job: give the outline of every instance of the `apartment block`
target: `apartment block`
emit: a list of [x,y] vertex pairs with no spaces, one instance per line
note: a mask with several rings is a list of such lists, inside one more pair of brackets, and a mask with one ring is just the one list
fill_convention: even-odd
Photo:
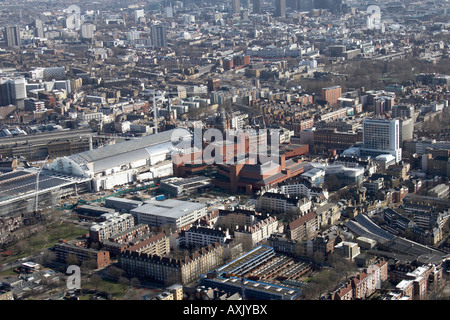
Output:
[[272,234],[277,232],[279,224],[277,219],[273,216],[262,214],[252,210],[236,209],[234,210],[219,210],[219,217],[217,225],[228,227],[232,236],[245,242],[254,245],[265,239],[268,239]]
[[376,290],[381,289],[381,284],[388,279],[388,265],[387,261],[383,259],[380,259],[357,275],[352,277],[338,289],[331,293],[331,300],[350,300],[365,299],[371,296]]
[[293,240],[297,240],[302,241],[307,240],[311,238],[316,234],[318,230],[318,225],[317,216],[314,212],[310,212],[295,220],[288,225],[287,231],[290,239]]
[[175,283],[186,284],[192,281],[199,279],[201,275],[206,273],[216,268],[224,262],[223,257],[224,247],[217,243],[209,245],[194,253],[182,259],[178,259],[149,254],[129,251],[124,252],[119,259],[120,266],[128,275],[140,278],[146,278],[156,282],[173,284]]
[[91,241],[96,242],[100,242],[111,237],[113,235],[124,231],[134,226],[134,217],[130,214],[121,214],[123,215],[114,216],[107,220],[99,223],[95,223],[90,227],[89,234]]
[[203,227],[195,226],[183,232],[184,236],[184,242],[186,246],[191,247],[200,246],[198,247],[206,246],[213,243],[217,243],[224,244],[227,240],[231,239],[228,229],[224,230],[220,228],[216,229],[207,228]]
[[297,209],[299,213],[304,214],[308,212],[311,208],[312,202],[307,198],[301,198],[297,196],[291,196],[281,193],[267,191],[258,198],[256,206],[257,210],[265,212],[280,213],[284,213],[295,212]]
[[327,103],[331,105],[335,105],[338,104],[338,99],[342,97],[342,88],[339,86],[333,86],[331,87],[323,88],[321,94],[322,99],[326,101]]
[[64,263],[69,255],[72,255],[76,257],[80,263],[87,260],[91,260],[96,262],[96,268],[100,268],[108,266],[111,262],[110,259],[110,255],[108,251],[100,250],[101,251],[88,248],[80,243],[74,243],[60,242],[55,244],[54,248],[56,253],[56,257],[58,261]]
[[148,237],[135,242],[128,246],[126,250],[132,252],[145,253],[151,255],[166,256],[170,251],[170,238],[166,235],[161,232],[156,234],[148,236]]

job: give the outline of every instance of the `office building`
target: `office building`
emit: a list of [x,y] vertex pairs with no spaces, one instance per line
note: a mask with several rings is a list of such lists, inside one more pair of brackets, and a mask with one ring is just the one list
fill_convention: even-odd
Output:
[[252,0],[253,8],[253,13],[257,14],[261,14],[262,12],[262,0]]
[[285,18],[286,14],[286,0],[275,0],[275,17],[278,17]]
[[6,26],[4,32],[4,38],[6,42],[7,47],[18,47],[21,45],[21,41],[20,30],[19,26]]
[[158,47],[160,48],[167,47],[167,33],[166,26],[163,24],[159,24],[157,25],[153,25],[151,28],[151,43],[153,47]]
[[27,98],[26,86],[26,82],[25,78],[2,78],[0,81],[0,106],[15,105],[19,107],[24,107],[24,99]]
[[398,119],[389,120],[385,119],[379,119],[367,118],[363,120],[363,147],[360,149],[361,155],[375,157],[384,154],[390,154],[395,157],[395,161],[397,162],[401,161],[402,150],[400,144],[400,124]]
[[81,25],[81,37],[84,39],[91,39],[94,37],[94,33],[96,29],[96,28],[94,24],[85,24]]
[[232,14],[236,14],[240,13],[240,7],[241,5],[240,0],[232,0]]

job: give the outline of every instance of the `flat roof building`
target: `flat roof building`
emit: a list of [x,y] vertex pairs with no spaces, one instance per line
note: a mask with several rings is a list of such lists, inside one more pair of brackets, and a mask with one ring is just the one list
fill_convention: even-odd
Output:
[[190,226],[195,222],[207,214],[206,205],[193,202],[170,199],[161,201],[153,200],[145,201],[143,205],[131,210],[131,214],[135,216],[138,224],[142,223],[150,226],[159,227],[164,225],[168,225],[177,229],[183,229]]

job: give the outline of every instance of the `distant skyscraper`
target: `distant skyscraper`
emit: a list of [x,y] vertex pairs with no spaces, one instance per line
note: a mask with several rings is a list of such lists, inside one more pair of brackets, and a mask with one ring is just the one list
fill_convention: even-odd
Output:
[[286,15],[286,0],[275,0],[275,15],[276,17],[280,17],[284,18]]
[[157,25],[153,25],[151,28],[151,42],[153,47],[167,47],[167,35],[166,26],[163,24],[159,24]]
[[44,31],[43,27],[42,20],[38,19],[35,19],[33,25],[34,23],[34,36],[39,38],[43,38],[44,36]]
[[4,37],[6,41],[6,45],[9,47],[16,47],[21,45],[21,41],[20,32],[19,26],[9,26],[5,27],[5,32]]
[[173,10],[172,6],[168,6],[164,8],[164,14],[165,18],[173,18]]
[[235,14],[240,13],[240,0],[232,0],[232,14]]
[[401,160],[402,152],[400,144],[400,124],[398,119],[388,120],[390,119],[377,119],[367,118],[363,120],[363,145],[361,148],[361,155],[366,156],[374,156],[385,154],[390,154],[394,156],[397,163]]
[[81,26],[81,37],[84,39],[92,39],[94,36],[94,32],[96,28],[94,24],[84,24],[82,25]]
[[252,0],[253,8],[253,13],[257,14],[261,14],[262,12],[262,0]]
[[134,11],[134,15],[135,23],[139,23],[140,21],[140,19],[144,19],[145,17],[145,13],[143,9],[139,9],[141,10],[136,10]]
[[309,11],[313,9],[314,7],[314,5],[313,0],[300,0],[300,11]]
[[290,8],[294,10],[299,11],[300,9],[300,0],[286,0],[286,8]]

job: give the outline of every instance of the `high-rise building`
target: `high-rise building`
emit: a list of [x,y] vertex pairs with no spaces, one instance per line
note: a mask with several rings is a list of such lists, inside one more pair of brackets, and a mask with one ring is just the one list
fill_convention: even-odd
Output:
[[314,5],[313,0],[299,0],[299,6],[300,6],[299,10],[302,11],[309,11],[313,9],[314,9]]
[[367,118],[363,120],[363,145],[360,150],[362,156],[376,156],[384,154],[390,154],[394,156],[397,163],[401,160],[402,151],[400,141],[400,123],[398,119],[381,119]]
[[253,13],[257,14],[261,14],[262,12],[262,0],[252,0],[253,8]]
[[286,0],[276,0],[275,3],[275,15],[276,17],[280,17],[284,18],[286,15]]
[[240,0],[232,0],[232,14],[236,14],[240,13],[240,7],[241,5]]
[[94,32],[96,28],[94,24],[84,24],[82,25],[81,26],[81,37],[84,39],[92,39],[94,36]]
[[144,9],[139,9],[141,10],[136,10],[134,11],[134,15],[135,23],[138,23],[144,19],[145,19],[145,13]]
[[19,26],[6,26],[4,32],[4,37],[6,41],[6,45],[9,47],[17,47],[21,45],[20,29]]
[[167,33],[166,26],[163,24],[159,24],[157,25],[153,25],[151,28],[151,43],[153,47],[167,47]]
[[8,78],[6,79],[0,79],[0,106],[5,106],[13,104],[19,106],[23,106],[25,97],[27,99],[26,88],[26,82],[25,78],[21,78],[13,79]]
[[374,110],[375,114],[379,114],[380,115],[392,110],[395,101],[393,96],[386,96],[382,95],[374,98]]
[[338,99],[341,98],[342,94],[342,88],[339,86],[331,86],[333,87],[322,88],[322,99],[326,101],[329,105],[334,105],[338,104]]
[[294,10],[299,11],[300,9],[300,0],[286,0],[286,8],[290,8]]
[[44,32],[42,20],[38,19],[35,19],[33,23],[34,27],[34,36],[39,38],[43,38],[44,36]]

